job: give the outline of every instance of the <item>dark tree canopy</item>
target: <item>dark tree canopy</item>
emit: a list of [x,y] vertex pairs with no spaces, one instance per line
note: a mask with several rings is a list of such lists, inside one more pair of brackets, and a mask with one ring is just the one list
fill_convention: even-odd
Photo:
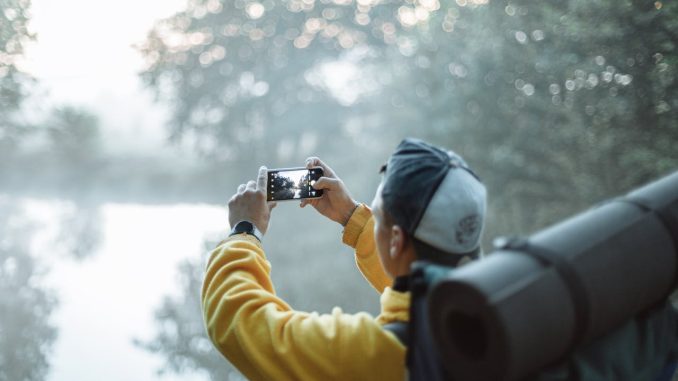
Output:
[[[389,147],[369,149],[370,141],[390,142],[411,134],[449,145],[468,158],[489,185],[494,209],[501,211],[492,230],[528,231],[676,167],[678,160],[674,144],[678,139],[678,102],[676,74],[677,8],[673,3],[637,1],[452,1],[425,0],[400,2],[326,0],[245,2],[247,1],[190,1],[187,10],[157,24],[142,49],[149,65],[142,78],[158,95],[173,104],[172,137],[191,137],[202,151],[231,162],[262,161],[283,155],[287,146],[341,157],[342,146],[368,145],[367,158],[386,156]],[[338,80],[349,89],[349,98],[331,85]],[[347,68],[358,70],[346,84]],[[538,201],[543,208],[525,208]]]

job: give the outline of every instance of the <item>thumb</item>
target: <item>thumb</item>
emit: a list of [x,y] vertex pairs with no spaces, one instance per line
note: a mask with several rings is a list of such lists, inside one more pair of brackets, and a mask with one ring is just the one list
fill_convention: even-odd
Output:
[[277,205],[277,202],[270,202],[269,201],[268,206],[269,211],[273,210]]
[[265,166],[261,166],[259,170],[256,185],[257,190],[262,192],[266,192],[267,182],[267,169]]
[[322,177],[317,180],[313,186],[315,189],[338,190],[340,187],[340,180],[334,178]]

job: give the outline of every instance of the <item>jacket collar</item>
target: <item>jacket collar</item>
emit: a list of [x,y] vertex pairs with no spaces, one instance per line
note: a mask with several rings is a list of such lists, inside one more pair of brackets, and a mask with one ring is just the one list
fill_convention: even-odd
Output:
[[387,287],[382,294],[380,299],[381,305],[381,313],[376,319],[379,324],[386,324],[396,321],[409,321],[410,296],[410,292],[402,292],[394,290],[393,288]]

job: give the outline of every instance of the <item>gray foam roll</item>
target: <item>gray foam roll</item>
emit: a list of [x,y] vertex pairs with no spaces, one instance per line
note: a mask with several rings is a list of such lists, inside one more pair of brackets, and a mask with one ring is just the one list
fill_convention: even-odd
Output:
[[[457,380],[517,380],[560,359],[576,346],[606,334],[627,320],[664,299],[675,287],[678,277],[678,261],[675,238],[678,234],[678,172],[671,175],[631,193],[626,198],[614,200],[532,235],[523,245],[511,245],[506,249],[495,252],[482,260],[450,272],[448,277],[434,285],[429,295],[429,314],[432,331],[447,371]],[[544,255],[554,257],[554,261],[544,260]]]

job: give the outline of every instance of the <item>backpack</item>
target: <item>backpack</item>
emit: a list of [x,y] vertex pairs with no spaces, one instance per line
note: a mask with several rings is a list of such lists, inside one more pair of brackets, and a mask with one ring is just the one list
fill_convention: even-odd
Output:
[[[540,369],[523,381],[553,381],[576,380],[598,381],[617,380],[639,380],[670,381],[675,373],[678,362],[678,310],[666,299],[658,305],[638,315],[610,333],[576,348],[564,358],[546,368]],[[415,263],[410,280],[411,300],[409,324],[404,322],[387,323],[384,328],[394,333],[407,348],[406,364],[408,368],[410,381],[434,381],[453,380],[443,366],[444,359],[440,355],[430,330],[427,292],[436,281],[449,274],[451,268],[428,263]]]
[[675,371],[678,351],[678,313],[668,299],[678,286],[678,171],[663,178],[544,229],[528,237],[500,240],[496,252],[485,259],[461,268],[457,268],[424,262],[414,262],[409,280],[411,295],[410,322],[407,326],[407,363],[410,380],[452,380],[451,374],[459,381],[480,380],[533,381],[580,380],[669,380]]

